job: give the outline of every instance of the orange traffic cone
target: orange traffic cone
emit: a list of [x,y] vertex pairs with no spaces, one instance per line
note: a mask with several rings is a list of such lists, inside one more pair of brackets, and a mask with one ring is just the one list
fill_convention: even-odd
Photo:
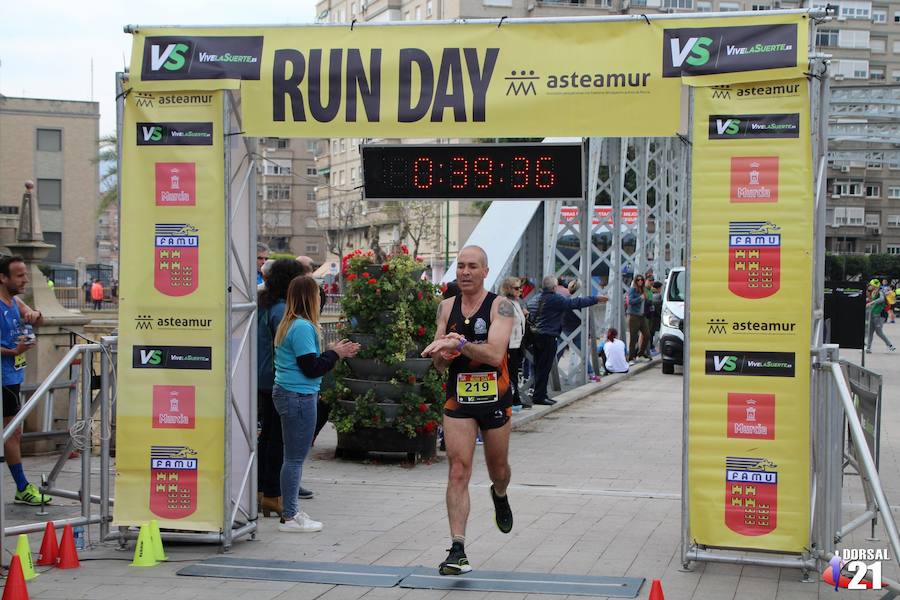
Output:
[[27,590],[22,568],[21,561],[18,555],[13,555],[10,564],[5,587],[1,600],[29,600],[29,596]]
[[75,546],[74,540],[73,527],[68,523],[64,528],[60,545],[58,567],[61,569],[69,569],[81,567]]
[[40,550],[40,558],[35,564],[41,566],[55,566],[59,558],[59,548],[54,525],[52,521],[48,521],[46,526],[44,536]]
[[665,600],[664,594],[662,589],[661,580],[655,579],[652,583],[650,594],[648,600]]

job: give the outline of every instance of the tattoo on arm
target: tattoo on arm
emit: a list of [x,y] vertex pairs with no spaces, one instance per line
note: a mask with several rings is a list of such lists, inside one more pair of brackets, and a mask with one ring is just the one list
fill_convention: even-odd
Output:
[[498,313],[500,316],[513,318],[515,315],[515,310],[512,303],[509,299],[503,299],[498,308]]

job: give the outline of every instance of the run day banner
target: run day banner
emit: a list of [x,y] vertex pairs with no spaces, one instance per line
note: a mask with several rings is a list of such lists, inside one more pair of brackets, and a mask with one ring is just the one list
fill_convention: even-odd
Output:
[[304,137],[372,137],[647,136],[672,136],[679,130],[681,84],[706,85],[800,77],[807,66],[809,23],[806,13],[694,19],[647,18],[637,15],[629,20],[582,22],[530,23],[525,19],[502,23],[358,25],[254,28],[140,28],[134,36],[130,84],[137,90],[241,88],[245,133],[255,136]]
[[224,425],[226,367],[224,348],[226,321],[224,159],[221,91],[161,93],[133,92],[126,96],[121,148],[121,265],[129,265],[120,273],[119,344],[117,414],[117,472],[114,520],[117,525],[133,525],[157,518],[164,529],[220,531],[223,521]]
[[690,337],[688,479],[690,537],[699,545],[803,553],[809,541],[810,463],[809,363],[813,244],[813,201],[808,88],[806,79],[695,89],[690,277]]

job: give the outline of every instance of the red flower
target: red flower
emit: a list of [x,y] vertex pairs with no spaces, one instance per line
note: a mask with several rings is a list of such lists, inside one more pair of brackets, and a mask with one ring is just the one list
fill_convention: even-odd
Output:
[[418,406],[419,411],[424,413],[425,412],[427,411],[429,407],[428,404],[424,403],[420,403]]
[[377,284],[377,280],[373,278],[372,278],[368,280],[368,284],[372,285],[376,285]]
[[417,329],[417,334],[420,338],[421,337],[425,336],[426,332],[426,328],[425,327],[420,325]]
[[349,282],[355,280],[357,277],[357,275],[352,273],[347,275],[347,281]]
[[424,262],[424,260],[422,256],[416,256],[415,258],[416,262]]
[[429,421],[424,426],[426,431],[430,433],[431,432],[432,432],[436,429],[437,425],[438,424],[434,421]]
[[407,378],[407,383],[411,385],[416,383],[416,379],[415,375],[409,375]]
[[371,275],[367,272],[363,272],[362,275],[363,278],[367,279],[371,278]]
[[442,391],[446,391],[447,387],[446,383],[441,383]]
[[405,254],[409,254],[409,249],[407,245],[403,244],[400,247],[401,251]]
[[362,253],[363,252],[359,249],[356,249],[354,252],[355,255],[361,255]]
[[422,300],[424,296],[422,292],[420,290],[417,294],[417,296],[418,300]]
[[390,268],[390,265],[386,263],[381,266],[382,273],[383,272],[388,272]]

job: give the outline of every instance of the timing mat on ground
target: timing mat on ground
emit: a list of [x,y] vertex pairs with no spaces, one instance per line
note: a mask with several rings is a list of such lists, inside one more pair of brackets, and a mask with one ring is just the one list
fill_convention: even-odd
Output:
[[434,567],[399,567],[337,563],[303,562],[225,557],[217,556],[179,570],[177,575],[223,578],[230,578],[373,587],[395,587],[429,589],[595,596],[614,598],[636,598],[643,583],[643,578],[593,576],[476,570],[461,576],[441,576]]

